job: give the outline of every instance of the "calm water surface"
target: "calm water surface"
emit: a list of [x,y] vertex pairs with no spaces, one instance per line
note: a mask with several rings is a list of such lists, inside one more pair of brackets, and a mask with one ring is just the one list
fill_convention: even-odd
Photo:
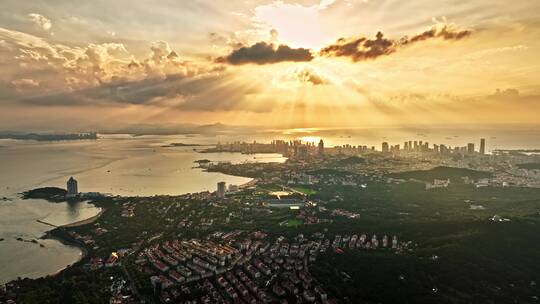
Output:
[[97,192],[127,195],[179,194],[209,190],[215,190],[217,182],[224,181],[230,184],[242,184],[251,180],[247,178],[231,176],[218,173],[210,173],[194,168],[194,161],[205,158],[214,161],[229,161],[237,163],[247,161],[282,162],[286,160],[280,155],[245,155],[233,153],[221,153],[203,154],[193,151],[194,147],[163,147],[173,142],[208,144],[217,142],[215,138],[175,136],[167,137],[151,136],[135,137],[123,136],[108,136],[97,141],[65,142],[45,142],[0,140],[0,239],[4,239],[0,244],[0,284],[19,277],[28,277],[33,278],[55,273],[78,260],[82,252],[74,247],[66,246],[55,240],[38,240],[45,248],[33,243],[17,241],[19,237],[27,240],[38,239],[52,227],[36,222],[40,220],[56,225],[63,225],[95,216],[100,210],[94,206],[85,202],[70,205],[66,203],[51,203],[41,200],[20,200],[18,193],[40,186],[55,186],[65,188],[65,183],[69,176],[74,176],[79,182],[79,190],[83,192]]

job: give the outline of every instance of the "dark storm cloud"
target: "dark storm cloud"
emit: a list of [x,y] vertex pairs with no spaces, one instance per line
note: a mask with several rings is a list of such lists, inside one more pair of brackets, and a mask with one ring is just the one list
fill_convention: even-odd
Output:
[[285,45],[280,45],[276,47],[272,44],[264,42],[259,42],[251,46],[245,46],[232,51],[228,56],[220,57],[215,61],[222,63],[226,63],[234,65],[251,64],[268,64],[291,61],[292,62],[301,62],[310,61],[314,58],[310,50],[302,48],[295,49]]
[[320,56],[337,57],[350,57],[354,62],[363,61],[389,55],[398,51],[401,47],[422,41],[431,39],[454,40],[460,40],[471,35],[473,31],[467,30],[457,30],[450,26],[446,25],[434,27],[410,38],[406,37],[396,40],[385,38],[383,32],[378,32],[374,39],[364,37],[342,38],[338,39],[335,43],[324,48],[320,52]]
[[420,34],[414,36],[407,40],[406,39],[406,43],[412,43],[416,42],[430,39],[435,38],[439,38],[445,40],[459,40],[467,37],[471,35],[473,31],[467,30],[456,30],[449,27],[445,25],[442,28],[438,29],[434,27]]
[[172,75],[165,78],[149,78],[137,81],[130,81],[118,79],[109,83],[102,83],[101,85],[76,91],[50,95],[36,96],[29,98],[23,99],[22,102],[30,104],[44,106],[53,105],[72,106],[87,105],[122,104],[146,104],[158,97],[165,97],[183,93],[188,94],[192,91],[197,89],[197,84],[193,86],[187,77],[179,75]]
[[199,76],[169,75],[164,78],[160,77],[150,78],[137,81],[129,81],[117,80],[110,83],[104,83],[98,86],[73,92],[69,92],[53,95],[36,96],[20,100],[21,103],[37,106],[119,106],[128,104],[139,105],[165,105],[169,107],[189,111],[233,111],[266,112],[271,110],[271,105],[250,103],[246,97],[256,94],[258,89],[255,85],[247,87],[237,82],[229,75],[212,74]]
[[343,57],[349,57],[356,62],[375,58],[393,53],[397,50],[397,43],[390,39],[384,38],[383,33],[378,32],[375,39],[369,39],[364,37],[348,39],[342,38],[338,40],[335,44],[326,47],[321,50],[320,54],[324,56]]

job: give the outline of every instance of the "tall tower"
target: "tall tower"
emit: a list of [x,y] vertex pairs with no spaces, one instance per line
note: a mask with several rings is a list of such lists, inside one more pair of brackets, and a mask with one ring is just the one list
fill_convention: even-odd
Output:
[[467,153],[469,154],[473,154],[475,152],[474,147],[474,143],[468,143],[467,148]]
[[383,142],[382,145],[382,152],[385,153],[389,152],[389,144],[387,142]]
[[322,139],[319,141],[318,148],[318,153],[319,155],[323,155],[324,153],[324,143]]
[[226,183],[224,182],[218,182],[217,185],[217,194],[218,198],[223,198],[225,197],[226,187]]
[[67,192],[66,196],[69,197],[76,197],[78,194],[78,183],[73,177],[69,177],[71,178],[67,181]]
[[482,155],[486,154],[485,153],[485,140],[486,139],[482,138],[480,140],[480,148],[479,153]]

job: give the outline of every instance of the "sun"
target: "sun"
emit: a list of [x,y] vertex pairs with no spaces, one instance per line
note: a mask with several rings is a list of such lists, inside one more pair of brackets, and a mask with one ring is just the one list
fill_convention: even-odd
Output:
[[321,137],[311,136],[306,136],[299,138],[302,142],[305,142],[317,144],[321,139]]
[[262,24],[268,26],[277,31],[279,42],[284,43],[293,47],[312,48],[320,48],[329,40],[324,31],[319,17],[321,5],[303,6],[299,4],[292,4],[280,2],[275,3],[260,6],[255,9],[256,20]]

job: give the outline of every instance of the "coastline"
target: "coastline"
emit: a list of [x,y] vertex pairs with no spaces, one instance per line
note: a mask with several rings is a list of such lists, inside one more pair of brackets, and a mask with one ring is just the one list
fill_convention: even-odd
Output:
[[[95,215],[85,219],[74,222],[56,226],[56,225],[44,222],[38,219],[36,221],[46,226],[42,235],[39,239],[48,239],[55,240],[66,246],[73,247],[80,250],[80,254],[71,261],[66,261],[67,263],[62,267],[57,268],[56,272],[44,273],[40,277],[27,278],[34,280],[41,278],[54,277],[68,270],[81,265],[81,262],[87,260],[92,249],[67,235],[68,229],[90,224],[95,222],[106,212],[108,208],[100,207],[100,211]],[[245,188],[250,187],[256,184],[258,180],[255,178],[244,176],[230,174],[219,172],[225,175],[247,178],[250,180],[239,185],[239,188]],[[104,167],[111,162],[117,161],[119,159],[113,159],[104,164],[95,167],[100,168]],[[51,203],[57,203],[59,202],[45,198],[35,198],[39,200],[44,200]],[[39,183],[38,187],[47,183],[47,181],[58,179],[54,177]],[[4,285],[17,280],[18,279],[14,278],[4,283]],[[206,172],[212,172],[200,167],[194,167]],[[88,169],[77,171],[80,172],[84,172]],[[22,201],[27,198],[21,197]],[[234,154],[239,152],[230,152]],[[199,192],[204,192],[204,190],[200,190]],[[183,195],[184,193],[175,195]],[[90,168],[91,170],[96,168]]]
[[57,235],[54,235],[52,230],[47,232],[44,236],[41,237],[44,239],[50,239],[58,241],[64,245],[77,248],[81,251],[81,255],[79,259],[73,263],[65,266],[64,268],[60,270],[56,273],[44,276],[45,277],[50,276],[54,276],[61,272],[62,271],[69,268],[73,266],[77,263],[79,262],[87,256],[88,256],[88,251],[84,246],[77,242]]
[[89,224],[97,220],[106,210],[105,208],[101,207],[99,213],[89,218],[75,222],[59,226],[57,227],[65,228],[82,226],[83,225]]
[[258,179],[256,178],[252,178],[251,180],[247,182],[240,185],[238,185],[238,188],[244,189],[242,188],[248,188],[256,185],[258,181]]
[[54,273],[43,276],[40,278],[53,277],[58,275],[62,272],[73,267],[80,262],[85,259],[88,255],[88,251],[86,247],[79,243],[75,241],[53,234],[54,229],[48,232],[41,238],[46,239],[50,239],[55,240],[61,243],[66,246],[73,247],[79,249],[81,253],[78,259],[72,263],[64,266],[63,268]]
[[[64,271],[71,268],[85,259],[88,255],[88,249],[82,244],[77,241],[70,238],[62,236],[62,233],[57,233],[64,230],[62,228],[67,228],[76,227],[84,225],[89,224],[97,220],[107,209],[102,207],[99,213],[89,218],[71,223],[59,226],[55,226],[48,223],[42,222],[40,223],[55,227],[52,229],[45,232],[39,239],[48,239],[55,240],[66,246],[74,247],[80,250],[81,254],[76,260],[60,269],[57,272],[48,274],[34,279],[50,277],[54,277]],[[15,280],[8,281],[4,284],[7,284]]]

